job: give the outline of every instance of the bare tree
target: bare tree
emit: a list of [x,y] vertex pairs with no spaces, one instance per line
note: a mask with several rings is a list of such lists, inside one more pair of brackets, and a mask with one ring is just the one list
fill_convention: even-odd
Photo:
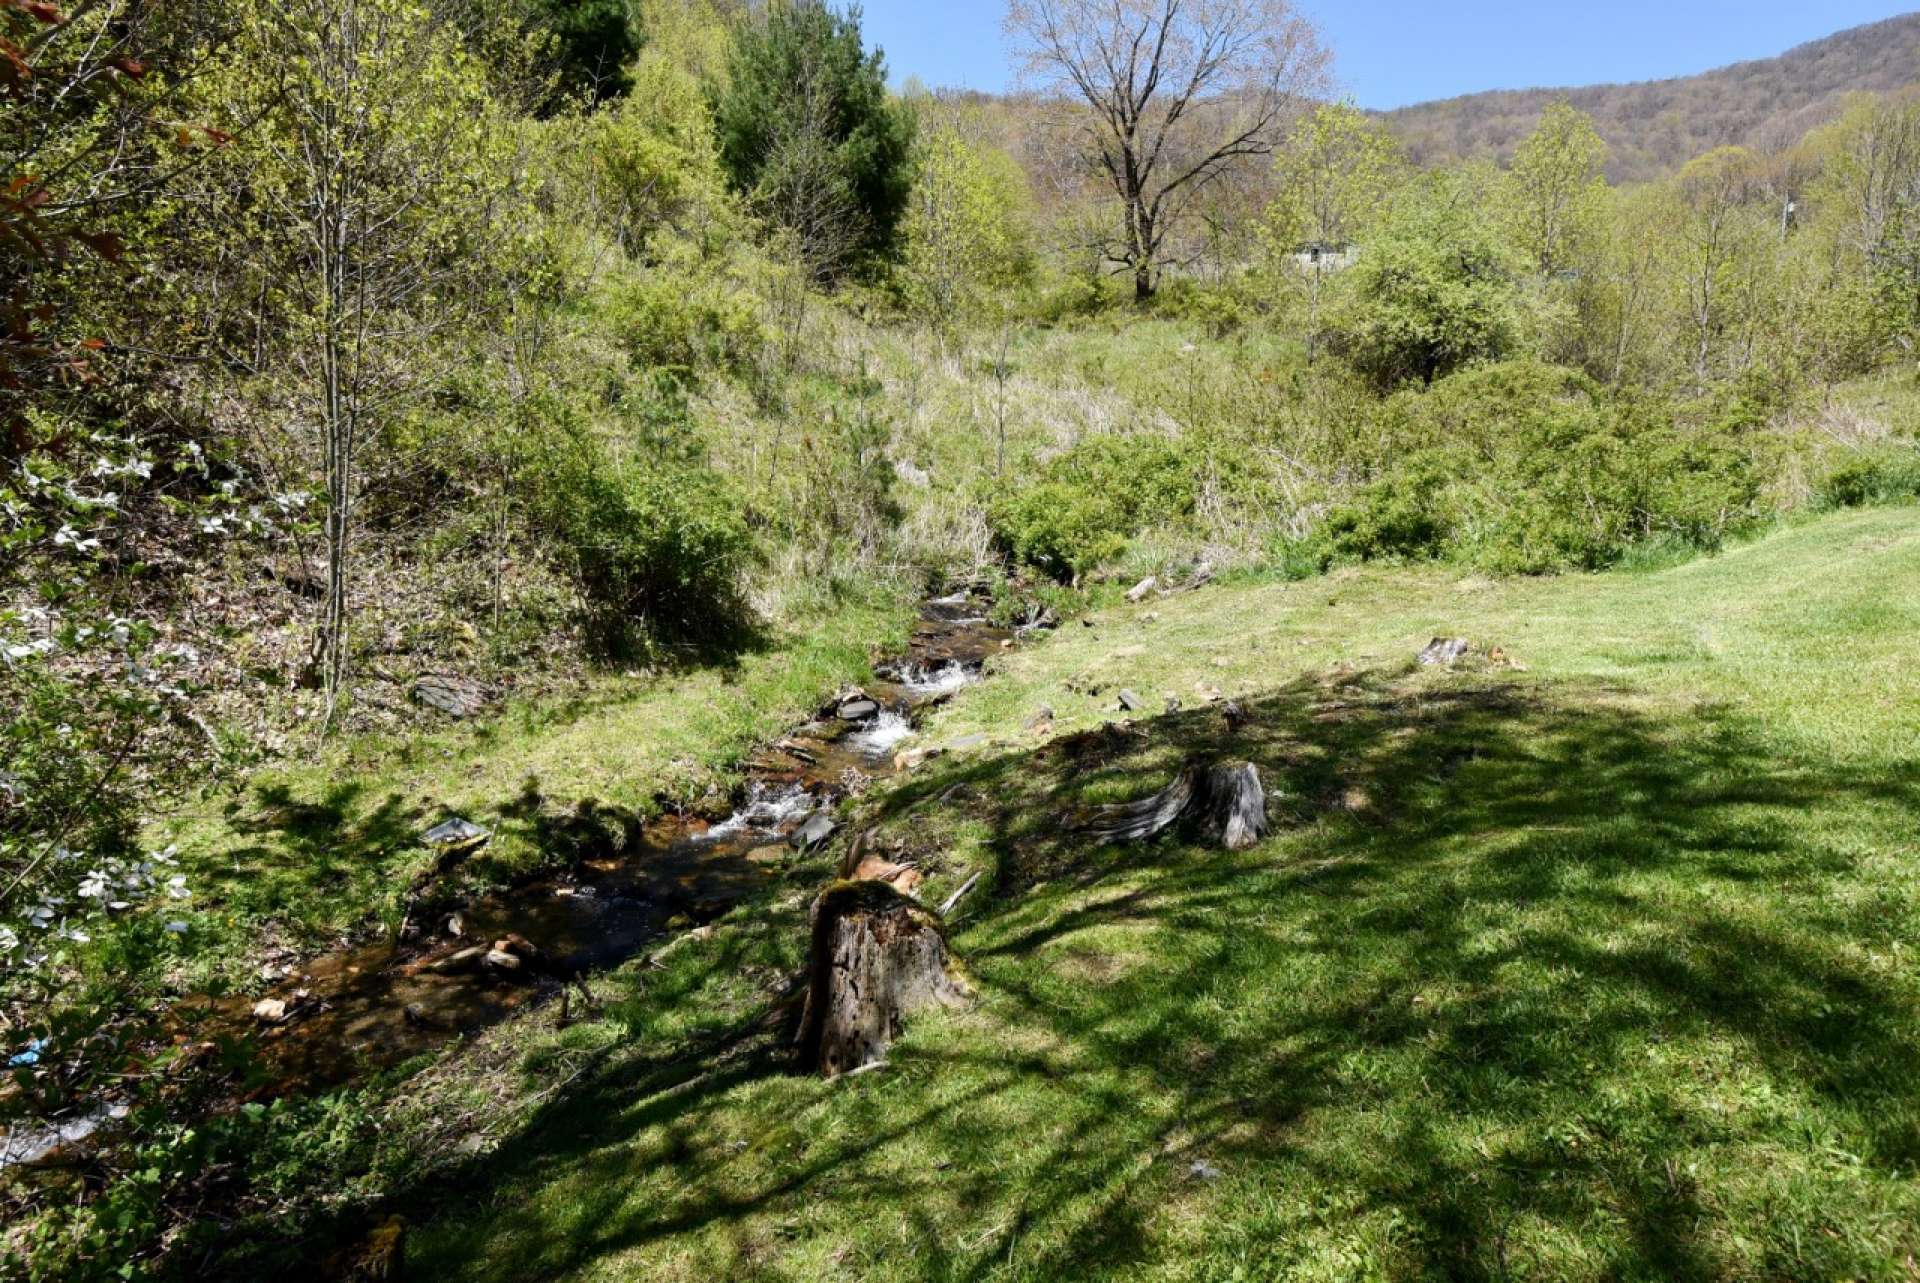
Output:
[[1084,100],[1079,149],[1083,161],[1098,172],[1123,206],[1118,232],[1103,249],[1108,260],[1132,274],[1137,298],[1147,299],[1155,289],[1175,232],[1203,192],[1249,159],[1271,154],[1297,106],[1327,84],[1328,55],[1312,25],[1286,0],[1011,0],[1006,29],[1023,46],[1027,72],[1044,92]]

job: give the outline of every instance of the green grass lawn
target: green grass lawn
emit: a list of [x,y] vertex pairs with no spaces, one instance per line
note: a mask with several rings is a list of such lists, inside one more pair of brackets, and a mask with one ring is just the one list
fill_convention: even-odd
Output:
[[[998,737],[862,799],[875,839],[929,863],[931,901],[976,867],[989,875],[957,913],[952,940],[980,992],[972,1009],[915,1020],[881,1071],[829,1084],[791,1072],[775,997],[800,960],[807,898],[826,862],[807,863],[709,937],[609,978],[607,1012],[563,1032],[523,1020],[416,1079],[387,1117],[389,1194],[411,1221],[410,1271],[430,1279],[1913,1279],[1920,1269],[1920,509],[1843,513],[1662,572],[1494,583],[1439,569],[1367,570],[1296,584],[1234,583],[1071,622],[944,711],[928,738]],[[1073,807],[1155,790],[1193,752],[1253,759],[1274,796],[1275,835],[1246,854],[1224,854],[1192,834],[1137,848],[1092,848],[1061,829]],[[1410,656],[1438,633],[1501,647],[1516,665],[1419,670]],[[1146,698],[1136,737],[1101,731],[1122,685]],[[1218,686],[1252,714],[1235,734],[1196,688]],[[1022,730],[1042,704],[1056,713],[1051,737]]]

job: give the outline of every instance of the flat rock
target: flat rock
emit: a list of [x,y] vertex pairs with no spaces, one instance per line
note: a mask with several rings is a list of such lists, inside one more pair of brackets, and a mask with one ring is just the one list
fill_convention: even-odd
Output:
[[252,1009],[252,1014],[255,1019],[268,1024],[279,1024],[287,1018],[288,1004],[284,999],[264,998],[255,1003]]
[[1122,689],[1118,695],[1118,706],[1122,711],[1132,712],[1141,710],[1145,705],[1138,695],[1129,689]]
[[422,840],[432,845],[453,847],[479,843],[491,836],[488,830],[461,817],[452,817],[422,834]]
[[841,719],[847,721],[860,721],[876,716],[880,709],[876,701],[866,698],[847,700],[838,706],[835,714]]
[[1445,638],[1435,637],[1418,653],[1417,660],[1424,665],[1449,665],[1468,654],[1471,649],[1471,643],[1463,638]]
[[483,710],[492,697],[492,691],[482,683],[454,675],[430,674],[416,680],[410,693],[414,701],[457,718],[471,717]]
[[1158,581],[1156,576],[1149,575],[1130,589],[1126,595],[1126,600],[1131,603],[1138,603],[1151,593],[1157,588]]
[[486,950],[483,960],[484,965],[492,969],[509,972],[518,971],[522,966],[522,960],[514,954],[498,948]]
[[804,849],[824,843],[831,837],[837,827],[835,822],[825,809],[814,812],[793,831],[788,840],[793,847]]

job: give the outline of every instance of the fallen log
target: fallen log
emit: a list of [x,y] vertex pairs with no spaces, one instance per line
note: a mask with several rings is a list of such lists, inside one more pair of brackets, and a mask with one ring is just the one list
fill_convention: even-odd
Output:
[[1191,806],[1198,790],[1200,771],[1197,765],[1189,763],[1167,787],[1154,794],[1136,801],[1097,808],[1093,817],[1083,828],[1087,833],[1103,843],[1142,840],[1155,836],[1176,822]]
[[882,881],[839,881],[825,889],[813,904],[808,988],[796,1041],[803,1062],[830,1079],[882,1060],[907,1017],[932,1005],[958,1006],[972,993],[950,961],[940,917]]

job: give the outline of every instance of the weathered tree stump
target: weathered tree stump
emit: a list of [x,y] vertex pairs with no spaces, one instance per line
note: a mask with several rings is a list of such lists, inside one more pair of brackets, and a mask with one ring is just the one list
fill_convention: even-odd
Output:
[[1204,789],[1209,809],[1209,820],[1214,832],[1229,850],[1246,850],[1266,836],[1268,828],[1265,795],[1256,768],[1249,762],[1231,764],[1215,764],[1208,769]]
[[883,881],[840,881],[828,887],[814,902],[808,989],[797,1040],[803,1062],[830,1079],[880,1061],[910,1015],[933,1005],[959,1006],[971,992],[953,968],[939,916]]
[[1193,803],[1200,783],[1200,769],[1190,762],[1167,787],[1152,795],[1132,802],[1098,808],[1084,830],[1101,842],[1131,841],[1151,838],[1178,821]]
[[1268,831],[1265,796],[1256,768],[1249,762],[1224,764],[1189,761],[1166,788],[1136,801],[1097,808],[1091,818],[1081,826],[1082,831],[1104,843],[1150,839],[1190,814],[1203,814],[1215,836],[1230,850],[1244,850],[1256,844]]

